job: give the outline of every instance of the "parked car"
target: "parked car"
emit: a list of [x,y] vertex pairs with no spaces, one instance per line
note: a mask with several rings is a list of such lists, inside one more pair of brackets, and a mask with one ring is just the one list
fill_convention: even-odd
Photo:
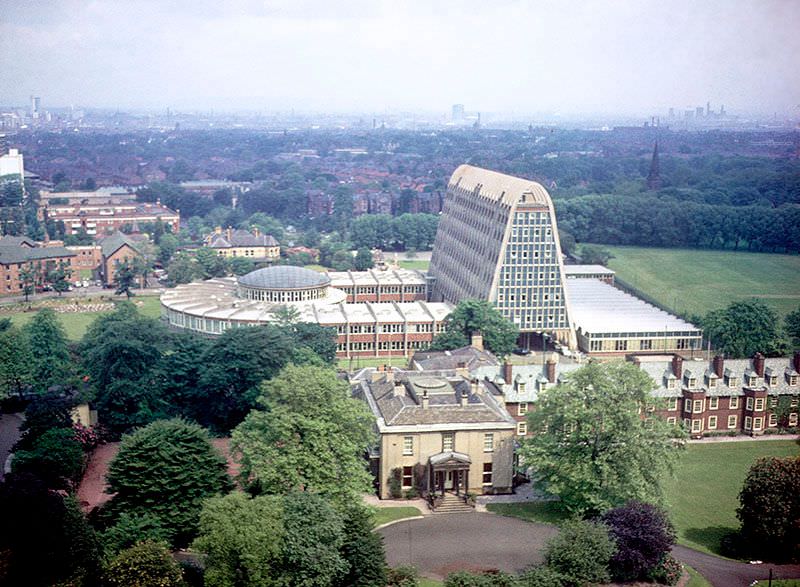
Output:
[[526,356],[531,354],[531,350],[524,348],[518,347],[513,350],[514,354],[522,356]]

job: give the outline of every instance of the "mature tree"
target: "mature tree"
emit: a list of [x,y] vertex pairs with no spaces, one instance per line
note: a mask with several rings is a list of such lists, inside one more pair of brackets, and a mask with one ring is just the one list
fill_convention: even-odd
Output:
[[153,371],[167,347],[169,336],[163,325],[155,319],[142,316],[131,303],[119,303],[113,313],[98,317],[90,326],[80,345],[83,367],[96,394],[96,401],[101,420],[115,433],[121,433],[135,426],[145,424],[164,414],[166,407],[154,382],[155,375]]
[[163,234],[158,241],[158,259],[164,268],[167,266],[175,253],[176,253],[179,242],[176,236],[169,234]]
[[386,562],[383,538],[379,533],[373,531],[373,518],[371,513],[365,506],[356,502],[347,506],[343,509],[344,535],[344,541],[341,548],[341,553],[348,565],[348,571],[339,582],[340,587],[386,587]]
[[783,458],[761,458],[750,468],[739,496],[740,506],[737,510],[737,516],[741,522],[741,533],[743,542],[753,555],[777,561],[800,561],[800,488],[800,457]]
[[169,283],[173,285],[180,284],[186,284],[203,277],[203,268],[194,256],[186,252],[176,252],[167,266],[167,272]]
[[150,540],[157,542],[168,542],[171,532],[163,527],[160,519],[152,513],[134,514],[124,512],[117,517],[115,523],[102,533],[101,538],[106,556],[113,556],[125,549],[132,547],[139,541]]
[[241,477],[243,482],[264,493],[285,493],[291,491],[309,491],[345,501],[356,500],[361,493],[369,490],[371,481],[362,456],[372,440],[372,418],[365,404],[351,397],[347,383],[338,378],[332,369],[313,366],[288,365],[278,376],[263,384],[259,404],[232,433],[232,448],[241,463]]
[[722,351],[728,356],[734,358],[749,357],[758,352],[772,356],[782,355],[788,351],[788,345],[780,329],[780,322],[777,314],[760,300],[754,298],[732,303],[726,308],[709,312],[701,322],[706,336],[713,346]]
[[24,585],[34,587],[49,587],[57,584],[96,585],[100,572],[100,552],[99,543],[95,534],[88,524],[75,500],[48,489],[42,481],[30,475],[13,473],[6,476],[4,483],[0,485],[0,518],[2,525],[0,536],[0,582],[4,585]]
[[47,280],[56,292],[60,295],[64,292],[69,290],[70,286],[69,278],[72,276],[72,269],[70,269],[67,261],[59,261],[56,267],[47,274]]
[[192,332],[181,331],[171,335],[169,345],[153,368],[152,372],[159,397],[165,402],[167,411],[173,415],[181,415],[199,421],[205,409],[204,402],[205,395],[199,384],[204,364],[204,356],[211,345],[211,341]]
[[70,358],[66,333],[60,321],[54,311],[48,307],[37,312],[31,321],[26,324],[23,330],[28,339],[28,343],[31,353],[31,376],[34,387],[38,391],[46,391],[51,385],[62,384],[70,377],[72,364]]
[[291,492],[283,498],[283,518],[284,538],[282,546],[280,574],[284,586],[309,586],[332,587],[338,584],[341,579],[348,571],[348,561],[342,556],[341,549],[344,543],[344,522],[340,513],[318,494],[307,492]]
[[141,274],[140,268],[136,262],[125,260],[116,268],[114,275],[114,283],[116,286],[115,295],[125,294],[128,299],[134,295],[132,289],[136,284],[137,279]]
[[21,394],[26,384],[30,381],[32,360],[30,348],[26,337],[16,327],[12,326],[0,332],[0,400],[12,393]]
[[25,410],[25,419],[20,428],[21,437],[14,450],[31,450],[36,440],[49,430],[60,429],[67,429],[73,431],[72,411],[76,404],[74,395],[59,392],[49,392],[36,396],[28,405]]
[[487,349],[500,356],[508,355],[515,347],[519,332],[516,326],[505,318],[488,301],[474,300],[466,300],[459,303],[455,309],[445,320],[445,332],[436,336],[430,348],[434,350],[450,350],[468,345],[472,332],[480,332],[483,336],[483,340]]
[[204,503],[200,516],[199,535],[192,547],[205,554],[205,586],[210,587],[276,587],[282,584],[278,572],[283,541],[283,515],[282,498],[278,496],[258,496],[252,498],[241,492],[237,491],[223,497],[211,498]]
[[217,250],[206,248],[200,248],[195,252],[195,256],[203,271],[204,278],[223,277],[228,274],[228,264],[226,258],[218,254]]
[[33,441],[31,450],[17,450],[12,463],[14,472],[32,474],[38,477],[51,489],[74,489],[83,472],[85,460],[84,452],[81,443],[76,439],[74,430],[70,428],[55,428],[45,432]]
[[570,374],[568,381],[539,394],[536,411],[528,415],[528,428],[536,433],[522,441],[520,455],[547,491],[561,498],[561,503],[570,511],[582,513],[597,513],[623,504],[630,499],[652,501],[660,498],[660,481],[663,474],[670,469],[678,455],[680,430],[659,418],[642,419],[640,410],[645,413],[654,400],[649,395],[655,384],[643,371],[629,363],[591,363]]
[[367,247],[363,247],[358,249],[356,256],[354,260],[355,269],[359,271],[364,271],[373,268],[374,264],[373,257],[371,252]]
[[155,541],[143,541],[122,551],[109,562],[105,573],[106,583],[111,587],[185,587],[180,566],[172,557],[166,545]]
[[347,271],[355,268],[354,259],[350,251],[343,249],[335,251],[330,261],[330,266],[337,271]]
[[654,505],[636,501],[630,501],[626,505],[607,511],[601,519],[608,529],[609,535],[615,542],[617,549],[611,561],[611,570],[614,580],[622,582],[641,580],[645,580],[670,551],[675,542],[675,531],[664,510]]
[[255,267],[255,263],[252,259],[244,257],[234,257],[228,262],[231,272],[235,275],[239,276],[244,275],[253,271]]
[[[320,326],[319,324],[306,322],[296,322],[290,326],[289,330],[297,348],[308,348],[315,354],[325,363],[332,365],[336,362],[336,332],[334,328]],[[304,361],[292,360],[296,364],[300,364]]]
[[199,384],[203,394],[202,411],[197,420],[218,430],[226,431],[238,424],[255,404],[261,382],[276,375],[290,359],[294,346],[290,334],[273,324],[246,328],[230,329],[215,339],[211,346],[203,356],[203,365]]
[[585,245],[587,244],[581,246],[580,251],[581,262],[588,264],[595,264],[606,265],[613,256],[609,250],[596,245]]
[[549,541],[545,551],[545,557],[548,567],[569,578],[571,584],[582,585],[608,582],[610,578],[609,567],[611,559],[615,552],[615,545],[605,526],[588,521],[574,520],[564,524],[561,528],[559,534]]
[[789,337],[794,348],[800,348],[800,307],[786,315],[785,322],[785,328],[786,332]]
[[27,303],[30,295],[33,295],[35,291],[35,287],[38,277],[38,271],[32,262],[30,262],[20,268],[19,273],[20,280],[23,286],[23,293],[25,297],[25,302]]
[[108,490],[113,496],[108,506],[112,514],[128,513],[132,515],[152,514],[159,519],[161,527],[170,532],[172,545],[186,545],[196,532],[200,510],[204,499],[221,493],[230,487],[225,461],[211,444],[207,432],[200,426],[178,419],[156,421],[123,438],[119,451],[110,464],[107,478]]

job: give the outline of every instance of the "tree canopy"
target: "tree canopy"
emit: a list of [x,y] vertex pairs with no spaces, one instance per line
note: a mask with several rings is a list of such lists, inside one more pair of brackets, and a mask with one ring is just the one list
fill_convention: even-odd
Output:
[[710,340],[713,346],[733,358],[752,357],[757,351],[769,356],[778,356],[788,352],[788,344],[780,328],[780,320],[775,312],[758,299],[752,299],[732,303],[725,308],[709,312],[701,321],[706,339]]
[[49,308],[45,308],[38,311],[30,322],[26,323],[23,332],[27,336],[31,359],[31,378],[37,391],[45,391],[52,385],[63,384],[68,380],[71,374],[71,361],[66,333],[55,312]]
[[373,419],[365,404],[351,397],[347,383],[338,378],[332,369],[309,365],[303,366],[288,365],[280,374],[262,385],[258,405],[233,432],[231,446],[241,465],[241,480],[258,492],[283,494],[292,491],[309,491],[342,501],[355,499],[371,487],[371,477],[367,472],[363,454],[373,441]]
[[654,386],[652,380],[636,366],[629,363],[591,363],[571,373],[566,382],[542,392],[537,401],[536,410],[528,414],[528,427],[535,434],[521,441],[520,455],[526,465],[549,493],[559,496],[564,507],[576,513],[598,513],[623,504],[629,500],[658,501],[660,497],[660,481],[677,457],[683,432],[660,418],[641,419],[640,412],[654,405],[650,393]]
[[112,517],[124,513],[135,515],[152,514],[158,518],[162,528],[169,531],[172,545],[185,545],[196,531],[202,501],[229,489],[230,485],[225,461],[210,443],[207,432],[199,426],[179,419],[157,421],[124,436],[118,452],[110,464],[107,477],[108,492],[114,494],[108,506]]
[[483,336],[484,345],[489,350],[501,357],[511,353],[515,347],[519,332],[516,326],[501,315],[497,309],[489,302],[480,300],[466,300],[460,302],[445,320],[445,331],[435,337],[431,345],[431,350],[450,350],[469,345],[471,334],[479,331]]

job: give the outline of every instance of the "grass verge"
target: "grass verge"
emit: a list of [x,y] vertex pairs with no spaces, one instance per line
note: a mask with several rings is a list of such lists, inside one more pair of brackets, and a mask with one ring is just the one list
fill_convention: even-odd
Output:
[[523,519],[529,521],[558,525],[570,517],[569,513],[560,508],[558,502],[550,501],[542,501],[538,502],[518,503],[507,503],[487,504],[487,510],[496,514]]
[[686,587],[712,587],[710,583],[701,575],[697,571],[691,567],[685,564],[685,568],[690,577],[688,583],[687,581]]
[[418,508],[409,506],[400,506],[396,507],[385,507],[377,508],[373,517],[376,526],[378,526],[394,521],[422,515]]
[[622,279],[678,313],[703,315],[712,310],[724,307],[735,301],[756,297],[783,316],[800,306],[800,256],[713,250],[602,246],[614,254],[608,265]]

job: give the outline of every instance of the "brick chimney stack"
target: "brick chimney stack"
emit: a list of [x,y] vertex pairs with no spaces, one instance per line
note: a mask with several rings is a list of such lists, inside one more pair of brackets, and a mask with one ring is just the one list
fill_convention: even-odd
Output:
[[556,383],[556,362],[552,359],[548,359],[546,363],[546,376],[550,384]]
[[764,375],[765,359],[764,355],[758,352],[753,356],[753,365],[754,369],[759,377],[763,377]]
[[461,408],[462,407],[466,407],[468,404],[469,393],[465,390],[461,392],[460,401]]
[[513,369],[511,363],[504,361],[502,368],[503,378],[506,384],[512,384],[512,379]]
[[423,390],[421,404],[423,409],[428,409],[429,407],[429,399],[427,390]]
[[793,366],[795,371],[799,373],[800,373],[800,351],[795,351],[793,357]]
[[724,374],[724,359],[723,355],[715,355],[713,359],[713,369],[718,378],[722,378]]
[[672,362],[672,369],[674,376],[678,379],[682,379],[682,364],[683,360],[681,356],[677,355],[673,355]]
[[482,333],[478,331],[471,332],[470,346],[480,351],[484,351],[483,338]]

